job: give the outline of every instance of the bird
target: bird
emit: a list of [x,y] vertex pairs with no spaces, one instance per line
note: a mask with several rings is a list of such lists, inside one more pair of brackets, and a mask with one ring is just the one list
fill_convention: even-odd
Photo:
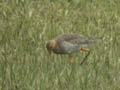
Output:
[[94,39],[86,37],[80,34],[81,35],[77,34],[62,34],[64,35],[59,35],[59,36],[48,41],[46,44],[47,52],[48,50],[49,54],[53,53],[63,55],[63,54],[67,55],[65,54],[69,55],[71,65],[73,62],[74,64],[74,57],[73,55],[74,53],[82,51],[83,52],[87,52],[87,53],[84,57],[80,64],[83,64],[86,60],[89,55],[90,55],[90,51],[89,47],[93,44],[101,40],[99,39]]

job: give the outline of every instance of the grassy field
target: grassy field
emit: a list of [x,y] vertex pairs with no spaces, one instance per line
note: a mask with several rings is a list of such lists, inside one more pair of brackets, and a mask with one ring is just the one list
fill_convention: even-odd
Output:
[[[0,0],[0,90],[120,90],[120,0]],[[81,34],[87,37],[96,38],[102,37],[103,42],[95,45],[91,47],[91,53],[86,63],[84,63],[81,67],[80,63],[82,58],[82,53],[75,53],[75,62],[73,65],[69,64],[69,60],[68,56],[63,56],[55,55],[49,56],[47,51],[45,47],[46,42],[51,39],[59,35],[65,33],[74,33]]]

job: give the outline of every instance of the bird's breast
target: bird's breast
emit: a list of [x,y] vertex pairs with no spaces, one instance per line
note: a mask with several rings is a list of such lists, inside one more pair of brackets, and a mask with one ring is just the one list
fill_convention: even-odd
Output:
[[63,46],[62,47],[60,43],[57,47],[52,50],[54,53],[59,54],[67,54],[67,52],[66,52],[64,47]]

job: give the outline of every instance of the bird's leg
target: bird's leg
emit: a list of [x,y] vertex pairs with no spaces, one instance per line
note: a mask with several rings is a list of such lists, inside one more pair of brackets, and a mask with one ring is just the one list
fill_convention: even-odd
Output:
[[87,58],[90,54],[90,50],[86,48],[82,48],[80,49],[84,52],[88,52],[84,57],[81,63],[80,62],[81,66],[87,59]]
[[73,54],[71,54],[69,55],[70,61],[70,63],[73,64],[74,63]]

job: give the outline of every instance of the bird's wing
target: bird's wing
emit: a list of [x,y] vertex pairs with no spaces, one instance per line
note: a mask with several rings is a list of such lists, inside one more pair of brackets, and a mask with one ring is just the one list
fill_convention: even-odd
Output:
[[62,35],[56,38],[58,40],[56,41],[63,42],[64,41],[69,43],[72,44],[77,44],[75,45],[79,44],[77,45],[82,44],[88,43],[88,38],[85,37],[81,35],[77,35],[73,34],[75,35],[71,34],[66,34],[68,35]]
[[56,38],[56,39],[58,43],[60,49],[61,47],[61,50],[63,50],[68,53],[69,53],[80,50],[80,48],[84,47],[88,47],[89,46],[85,43],[87,40],[87,38],[83,36],[78,35],[80,36],[76,35],[68,34],[70,35],[63,35]]
[[67,35],[62,35],[56,38],[57,41],[59,45],[59,49],[60,47],[62,51],[63,50],[69,53],[70,52],[72,52],[80,50],[82,48],[87,48],[91,45],[96,42],[96,40],[84,37],[85,36],[79,35],[74,35],[76,34],[72,35],[74,34],[69,34]]

